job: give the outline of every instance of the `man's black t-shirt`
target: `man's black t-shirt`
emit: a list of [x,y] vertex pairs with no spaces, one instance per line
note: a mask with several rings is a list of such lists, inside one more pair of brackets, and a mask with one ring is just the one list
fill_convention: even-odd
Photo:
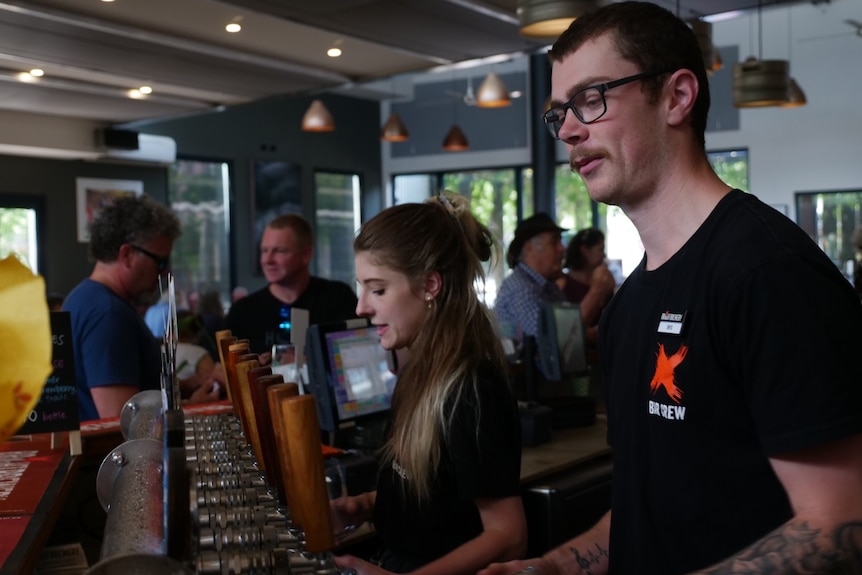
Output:
[[297,308],[309,310],[309,325],[345,320],[357,317],[356,312],[357,298],[353,290],[345,283],[312,276],[309,284],[297,300],[291,304],[286,304],[271,294],[268,286],[252,293],[233,304],[228,313],[225,322],[232,335],[240,339],[249,339],[251,353],[262,353],[271,351],[273,343],[289,343],[288,334],[278,326],[285,321],[282,311],[288,308]]
[[687,243],[658,269],[647,271],[643,263],[626,281],[604,312],[600,328],[600,354],[607,394],[609,441],[615,450],[610,555],[610,573],[686,573],[704,568],[737,553],[789,519],[793,512],[785,492],[769,463],[769,457],[822,444],[862,431],[862,365],[856,360],[862,345],[862,307],[848,280],[796,224],[750,195],[736,190],[726,195]]

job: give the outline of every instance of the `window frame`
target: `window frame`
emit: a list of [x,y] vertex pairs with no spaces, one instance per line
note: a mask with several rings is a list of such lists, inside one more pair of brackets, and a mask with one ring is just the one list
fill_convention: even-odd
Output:
[[42,276],[48,284],[47,250],[45,248],[48,230],[47,219],[47,201],[44,195],[34,195],[0,192],[0,207],[12,209],[29,209],[35,212],[36,253],[36,265],[38,269],[33,271]]

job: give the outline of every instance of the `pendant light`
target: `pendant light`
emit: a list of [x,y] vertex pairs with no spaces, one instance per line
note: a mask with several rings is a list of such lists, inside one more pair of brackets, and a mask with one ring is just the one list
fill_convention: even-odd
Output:
[[571,23],[582,14],[599,6],[599,0],[517,0],[517,13],[520,25],[520,35],[529,38],[535,38],[554,39],[567,29]]
[[694,33],[701,51],[702,56],[707,73],[710,74],[722,68],[723,64],[721,57],[712,40],[712,23],[696,18],[688,22]]
[[320,99],[314,99],[302,119],[302,130],[308,132],[329,132],[335,129],[334,121],[332,116]]
[[[800,107],[807,104],[807,99],[804,92],[794,78],[790,76],[788,90],[787,101],[782,104],[782,107]],[[788,8],[788,61],[792,61],[792,46],[793,42],[792,23],[792,8]]]
[[750,55],[744,62],[733,65],[733,105],[738,108],[780,106],[787,102],[789,90],[789,66],[787,60],[762,60],[762,44],[763,40],[762,25],[761,3],[759,0],[757,14],[758,20],[759,58]]
[[498,75],[492,71],[486,77],[478,89],[475,100],[478,107],[491,108],[509,106],[511,103],[511,97],[505,85]]
[[405,126],[400,117],[396,112],[392,112],[387,120],[381,128],[380,137],[381,140],[391,142],[401,142],[409,140],[409,134]]
[[469,148],[469,144],[464,133],[457,123],[457,107],[461,98],[453,99],[453,124],[445,136],[442,146],[444,150],[453,152],[464,151]]
[[789,85],[788,90],[787,101],[781,104],[782,107],[800,107],[807,104],[807,99],[804,92],[792,76],[789,80]]
[[[396,112],[392,111],[380,130],[380,140],[390,142],[403,142],[409,140],[409,133],[405,125],[399,115]],[[393,75],[390,79],[390,83],[391,99],[397,98],[396,85],[396,79]]]
[[444,151],[464,151],[469,149],[469,144],[465,135],[461,129],[456,123],[450,129],[445,138],[443,144]]

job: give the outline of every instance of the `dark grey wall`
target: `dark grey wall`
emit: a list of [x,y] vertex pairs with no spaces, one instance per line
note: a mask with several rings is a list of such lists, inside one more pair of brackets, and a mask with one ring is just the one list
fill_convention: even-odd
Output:
[[[489,151],[525,147],[527,143],[527,124],[523,121],[527,114],[527,97],[514,99],[510,106],[495,108],[481,108],[463,103],[462,97],[466,85],[464,81],[443,80],[439,82],[415,84],[413,100],[393,103],[391,109],[400,116],[409,130],[410,137],[409,141],[391,144],[391,154],[395,159],[441,153],[444,140],[451,126],[457,122],[467,137],[471,151]],[[527,91],[525,73],[509,73],[498,75],[509,91],[519,91],[524,95]]]
[[232,165],[233,187],[231,224],[234,268],[234,284],[254,288],[261,286],[266,282],[255,270],[254,255],[252,165],[255,160],[279,160],[299,165],[304,215],[313,223],[315,208],[313,185],[315,170],[356,173],[361,176],[363,191],[362,220],[377,213],[382,207],[380,142],[378,138],[381,122],[378,102],[327,94],[319,96],[334,117],[336,130],[328,133],[308,133],[300,131],[301,120],[311,101],[310,97],[296,98],[278,97],[192,117],[133,124],[127,126],[144,133],[170,136],[176,139],[179,157],[226,161]]
[[731,131],[740,130],[740,115],[739,110],[733,106],[733,67],[739,60],[739,46],[728,46],[718,48],[723,62],[723,67],[711,75],[709,79],[711,102],[706,132]]
[[44,206],[45,227],[43,242],[39,247],[42,251],[40,275],[44,276],[47,291],[65,294],[92,271],[92,263],[88,260],[87,244],[77,242],[76,187],[76,178],[99,178],[143,181],[145,193],[162,202],[167,198],[167,168],[77,161],[0,156],[0,193],[6,199],[18,197],[40,201]]

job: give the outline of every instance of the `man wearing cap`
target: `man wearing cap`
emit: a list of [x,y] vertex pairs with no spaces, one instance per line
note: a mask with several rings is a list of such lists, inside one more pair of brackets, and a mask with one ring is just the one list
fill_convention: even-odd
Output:
[[567,229],[558,226],[547,213],[538,213],[519,224],[507,252],[507,262],[512,271],[502,283],[493,309],[505,333],[517,328],[521,337],[527,335],[536,336],[538,329],[538,318],[541,305],[546,302],[563,302],[564,296],[554,281],[562,274],[562,262],[565,251],[560,234]]

